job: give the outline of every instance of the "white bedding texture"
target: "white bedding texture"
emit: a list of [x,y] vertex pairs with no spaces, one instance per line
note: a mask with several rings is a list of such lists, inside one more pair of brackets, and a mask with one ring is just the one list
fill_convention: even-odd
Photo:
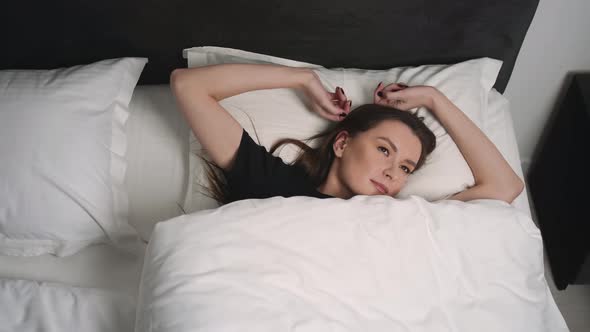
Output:
[[121,332],[134,330],[135,299],[130,295],[110,290],[74,287],[64,284],[17,280],[0,279],[0,301],[2,309],[0,313],[0,331],[33,331],[56,332],[73,331],[96,332]]
[[[134,86],[146,60],[134,60],[101,62],[101,73],[110,72],[98,82],[120,82],[120,89],[77,86],[93,82],[92,73],[60,86],[58,78],[88,67],[66,68],[53,72],[54,78],[42,81],[59,91],[64,86],[81,91],[76,97],[54,98],[51,110],[59,112],[65,122],[54,121],[44,134],[58,133],[48,139],[18,136],[23,142],[45,144],[71,160],[94,153],[81,143],[99,143],[101,163],[85,164],[86,171],[106,178],[99,202],[85,201],[81,192],[72,191],[79,177],[59,176],[60,182],[36,183],[54,192],[57,199],[68,202],[69,208],[86,215],[79,220],[80,228],[67,228],[76,221],[45,218],[43,226],[58,235],[48,242],[38,241],[43,236],[53,236],[20,221],[11,211],[23,211],[38,219],[45,210],[25,210],[25,196],[11,196],[11,205],[0,205],[0,225],[4,234],[34,238],[15,246],[4,240],[6,252],[0,258],[0,329],[24,331],[133,331],[154,331],[225,331],[231,321],[245,323],[238,330],[264,330],[287,326],[303,331],[375,331],[387,327],[389,331],[404,331],[404,326],[420,329],[439,327],[485,331],[485,326],[517,331],[526,317],[538,319],[526,326],[545,323],[555,331],[567,330],[547,288],[542,269],[542,246],[537,228],[532,224],[525,191],[511,205],[491,201],[431,203],[409,194],[403,201],[384,197],[361,197],[348,201],[336,199],[321,201],[303,197],[240,201],[217,210],[198,211],[213,205],[196,193],[194,179],[203,179],[197,165],[190,163],[190,131],[177,107],[168,85]],[[473,117],[519,175],[523,176],[507,99],[491,88],[473,99],[482,102]],[[279,119],[275,129],[263,109],[256,125],[264,144],[277,133],[289,135],[303,118],[293,117],[287,125]],[[24,103],[10,84],[17,82],[0,71],[1,88],[10,87],[11,114],[0,108],[0,120],[13,119],[11,133],[24,120],[17,111]],[[0,166],[0,195],[21,189],[6,172],[28,171],[9,164]],[[47,155],[27,155],[10,144],[15,138],[9,137],[0,148],[30,160],[42,161],[47,170],[53,165]],[[104,129],[93,131],[64,129],[65,123],[74,123],[87,117],[95,121],[86,125]],[[129,253],[113,239],[142,238],[143,245],[130,240],[137,256]],[[236,99],[255,101],[252,94],[224,102],[235,107],[229,110],[243,121]],[[475,68],[494,68],[495,61],[482,59]],[[278,90],[289,102],[299,95]],[[342,84],[349,94],[361,93],[350,85]],[[338,84],[336,78],[323,76],[325,84]],[[89,235],[81,242],[71,241],[81,235]],[[52,245],[26,247],[32,242]],[[60,107],[60,101],[79,110]],[[42,111],[38,101],[32,113]],[[107,211],[96,214],[93,205]],[[195,214],[182,216],[184,209]],[[55,217],[65,211],[52,211]],[[45,97],[60,96],[46,92]]]
[[357,196],[347,200],[303,197],[256,199],[235,202],[214,210],[207,210],[181,216],[156,226],[146,253],[138,301],[136,332],[159,331],[175,332],[194,331],[352,331],[431,331],[548,332],[567,331],[567,327],[553,299],[544,276],[542,238],[530,216],[504,202],[493,200],[475,200],[468,203],[448,200],[431,203],[417,196],[400,200],[385,196]]

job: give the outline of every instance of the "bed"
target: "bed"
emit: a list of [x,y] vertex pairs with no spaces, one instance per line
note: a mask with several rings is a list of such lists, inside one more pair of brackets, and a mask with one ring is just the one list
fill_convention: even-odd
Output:
[[[19,33],[7,35],[0,63],[5,78],[8,69],[48,69],[94,63],[105,59],[139,57],[148,59],[117,63],[117,73],[134,71],[138,86],[127,75],[120,79],[129,86],[126,96],[119,96],[111,113],[119,114],[118,131],[109,132],[108,140],[123,140],[125,148],[111,146],[111,153],[119,152],[120,160],[111,156],[109,170],[118,174],[118,193],[128,197],[125,213],[111,223],[102,222],[100,213],[85,209],[93,226],[84,232],[105,233],[106,238],[48,248],[47,244],[32,251],[20,243],[0,257],[1,303],[13,310],[1,312],[0,321],[11,330],[32,331],[41,328],[48,331],[71,330],[74,325],[79,330],[102,331],[156,330],[163,328],[165,319],[179,319],[156,310],[158,306],[145,300],[157,295],[148,292],[149,286],[156,290],[164,269],[153,259],[166,256],[155,251],[170,248],[170,235],[183,229],[162,227],[156,243],[145,251],[157,223],[211,207],[195,203],[194,174],[191,165],[189,130],[176,108],[168,83],[171,69],[190,65],[190,57],[183,50],[198,46],[218,46],[326,68],[362,68],[376,71],[428,64],[453,64],[484,57],[501,60],[502,64],[485,103],[481,127],[496,144],[514,169],[522,176],[508,101],[501,94],[507,85],[521,45],[536,8],[537,0],[517,2],[504,1],[491,4],[481,1],[443,5],[435,1],[362,3],[356,2],[256,2],[194,3],[175,1],[164,4],[135,2],[62,2],[58,4],[42,4],[32,12],[22,3],[12,2],[6,12],[27,13],[29,25],[23,25],[19,15],[12,15],[1,23],[5,31],[19,27]],[[536,293],[546,315],[544,323],[546,331],[561,331],[567,329],[541,275],[537,282],[546,286]],[[347,325],[314,325],[313,321],[297,325],[303,332],[318,329],[351,330],[368,327],[358,322]],[[525,191],[512,203],[525,217],[531,213]],[[209,321],[211,329],[201,324],[202,331],[223,328]],[[11,210],[3,206],[3,231],[8,227],[5,211]],[[196,326],[166,326],[174,331]],[[83,78],[73,82],[72,89],[85,82]],[[180,225],[179,220],[158,225]],[[115,223],[125,219],[131,227]],[[110,84],[100,81],[101,87],[108,89]],[[207,319],[221,319],[213,313]],[[162,325],[146,324],[150,319]],[[447,329],[461,331],[460,325]],[[542,266],[542,256],[535,256]]]

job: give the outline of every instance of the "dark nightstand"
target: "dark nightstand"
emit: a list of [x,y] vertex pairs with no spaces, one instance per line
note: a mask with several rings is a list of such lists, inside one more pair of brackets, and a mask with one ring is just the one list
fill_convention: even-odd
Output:
[[532,199],[555,283],[559,290],[565,289],[568,284],[590,283],[589,273],[590,267],[590,185],[590,73],[574,75],[562,102],[547,124],[545,134],[537,150],[527,178]]

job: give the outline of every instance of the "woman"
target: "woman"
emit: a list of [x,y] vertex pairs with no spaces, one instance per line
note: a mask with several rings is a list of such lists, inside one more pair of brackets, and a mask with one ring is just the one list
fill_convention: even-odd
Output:
[[[449,198],[464,201],[484,198],[501,200],[511,203],[523,189],[523,184],[493,144],[453,103],[434,87],[424,86],[408,87],[402,84],[379,84],[374,91],[374,104],[364,105],[352,111],[350,102],[340,87],[334,92],[326,91],[321,82],[312,70],[274,65],[226,64],[195,68],[177,69],[172,72],[171,85],[180,109],[189,123],[195,136],[209,155],[211,162],[221,170],[223,178],[210,174],[216,199],[222,203],[243,199],[277,196],[310,196],[322,198],[337,197],[347,199],[355,195],[384,195],[395,196],[403,187],[411,173],[420,167],[435,145],[435,137],[416,116],[406,111],[423,105],[435,115],[456,143],[471,169],[475,179],[475,185]],[[320,139],[320,145],[314,149],[297,140],[285,139],[274,145],[270,152],[255,143],[234,118],[219,104],[219,100],[252,90],[273,88],[301,88],[310,99],[312,110],[324,118],[334,121],[334,125],[310,139]],[[287,165],[271,154],[280,144],[293,143],[303,148],[303,153],[293,165]]]

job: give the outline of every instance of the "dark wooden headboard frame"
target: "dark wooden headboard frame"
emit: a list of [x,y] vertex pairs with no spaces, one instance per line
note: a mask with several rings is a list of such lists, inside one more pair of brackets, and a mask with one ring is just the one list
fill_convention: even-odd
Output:
[[172,69],[187,66],[181,49],[196,46],[219,46],[235,48],[333,67],[380,69],[408,65],[453,63],[483,56],[504,60],[503,66],[495,87],[502,93],[506,87],[520,48],[538,5],[538,0],[501,1],[471,0],[442,1],[438,0],[377,0],[373,1],[351,0],[224,0],[97,0],[63,0],[59,1],[11,1],[3,5],[4,14],[0,24],[3,35],[0,56],[0,69],[47,69],[89,63],[103,59],[130,56],[148,57],[149,61],[140,80],[140,84],[166,84]]

